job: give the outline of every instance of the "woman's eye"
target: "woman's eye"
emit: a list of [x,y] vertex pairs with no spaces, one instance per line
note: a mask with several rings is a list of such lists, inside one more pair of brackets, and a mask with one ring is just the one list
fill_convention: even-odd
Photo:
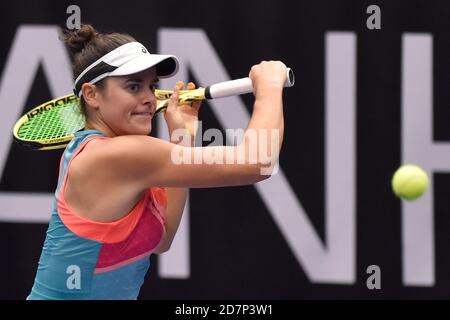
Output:
[[139,85],[137,84],[130,84],[128,87],[129,91],[133,92],[137,92],[139,89]]
[[150,90],[154,93],[157,88],[158,87],[154,84],[152,85],[150,85]]

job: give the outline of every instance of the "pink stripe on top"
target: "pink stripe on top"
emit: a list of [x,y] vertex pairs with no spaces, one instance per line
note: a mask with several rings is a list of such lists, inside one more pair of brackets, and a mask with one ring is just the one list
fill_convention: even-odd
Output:
[[95,274],[97,274],[112,271],[132,263],[137,261],[145,257],[149,256],[152,252],[152,250],[148,251],[150,252],[146,252],[137,256],[134,257],[127,260],[122,261],[116,264],[105,267],[96,267],[94,271]]
[[97,273],[106,271],[110,271],[136,261],[143,257],[150,255],[159,243],[162,237],[164,229],[162,224],[159,219],[160,213],[155,211],[153,207],[153,201],[149,200],[148,205],[145,209],[138,223],[132,233],[123,241],[116,243],[107,243],[102,245],[98,259],[95,272]]
[[152,211],[157,218],[161,223],[163,226],[165,222],[165,213],[167,206],[167,197],[166,190],[162,188],[155,187],[150,189],[149,188],[152,199],[150,202],[153,207]]

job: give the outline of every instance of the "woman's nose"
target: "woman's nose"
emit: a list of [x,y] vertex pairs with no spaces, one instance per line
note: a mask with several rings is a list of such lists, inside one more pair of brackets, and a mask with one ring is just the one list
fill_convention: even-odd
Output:
[[146,104],[151,104],[155,102],[156,102],[156,97],[153,91],[154,90],[149,89],[145,91],[143,99],[143,103]]

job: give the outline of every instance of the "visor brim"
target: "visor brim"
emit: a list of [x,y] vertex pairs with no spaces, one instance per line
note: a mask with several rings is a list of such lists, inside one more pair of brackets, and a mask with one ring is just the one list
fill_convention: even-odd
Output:
[[176,74],[179,68],[178,59],[172,55],[146,54],[137,57],[124,64],[109,74],[109,76],[121,76],[133,74],[141,72],[153,67],[156,67],[157,76],[160,78],[167,78],[172,76]]

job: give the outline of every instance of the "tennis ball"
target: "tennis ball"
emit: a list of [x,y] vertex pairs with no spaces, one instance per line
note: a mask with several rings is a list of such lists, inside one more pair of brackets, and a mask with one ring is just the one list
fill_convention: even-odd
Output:
[[394,174],[391,181],[393,190],[395,194],[399,197],[403,199],[409,200],[413,200],[419,197],[423,194],[426,189],[428,185],[428,177],[426,173],[423,169],[416,165],[410,164],[405,164],[398,168]]

